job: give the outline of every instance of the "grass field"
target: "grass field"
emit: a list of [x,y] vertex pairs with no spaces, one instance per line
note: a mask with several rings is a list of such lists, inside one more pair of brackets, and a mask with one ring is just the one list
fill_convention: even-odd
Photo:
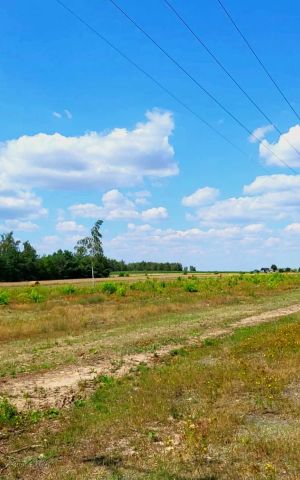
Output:
[[[24,286],[0,288],[0,478],[33,478],[37,475],[46,479],[159,479],[163,480],[264,479],[300,479],[300,429],[299,425],[300,393],[299,373],[300,349],[300,274],[246,275],[216,277],[181,276],[177,278],[124,281],[107,280],[95,285],[61,285],[30,287]],[[276,315],[265,313],[280,309]]]

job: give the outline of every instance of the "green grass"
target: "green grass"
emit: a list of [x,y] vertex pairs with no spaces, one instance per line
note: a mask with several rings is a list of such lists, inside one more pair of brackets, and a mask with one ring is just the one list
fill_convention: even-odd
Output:
[[[40,478],[55,479],[96,479],[151,480],[168,479],[185,480],[214,479],[221,480],[252,479],[296,479],[299,466],[300,432],[299,418],[300,406],[296,399],[286,394],[290,385],[299,385],[300,343],[300,315],[294,315],[273,323],[238,330],[231,336],[206,344],[201,348],[191,348],[175,352],[165,361],[150,369],[142,366],[134,373],[120,380],[105,376],[99,377],[95,392],[90,399],[76,404],[68,411],[61,412],[59,425],[55,419],[43,418],[38,429],[31,436],[31,441],[42,444],[45,437],[44,446],[32,457],[36,462],[24,463],[24,455],[15,456],[7,478],[13,478],[17,471],[23,479],[32,478],[38,474]],[[29,440],[24,433],[18,440],[19,448]],[[41,452],[46,460],[38,461]]]
[[[101,283],[95,286],[77,286],[74,293],[73,284],[61,286],[15,287],[4,290],[10,297],[9,305],[1,305],[0,328],[0,376],[15,375],[26,372],[50,370],[58,366],[96,362],[100,356],[122,355],[135,352],[152,351],[168,344],[184,343],[188,339],[205,333],[208,329],[221,327],[244,316],[299,302],[299,289],[300,275],[276,275],[241,275],[213,278],[194,279],[182,276],[175,280],[155,280],[137,281],[130,283],[112,282],[116,289],[115,293],[110,294],[102,292],[102,286],[110,282]],[[29,294],[36,290],[43,299],[39,302],[30,301]],[[186,285],[196,284],[197,292],[186,291]]]

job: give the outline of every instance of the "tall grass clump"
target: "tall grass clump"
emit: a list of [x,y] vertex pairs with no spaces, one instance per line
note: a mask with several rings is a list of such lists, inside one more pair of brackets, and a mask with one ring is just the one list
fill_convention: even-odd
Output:
[[18,417],[18,413],[16,408],[12,405],[9,402],[5,397],[4,399],[0,399],[0,426],[3,425],[14,423]]
[[116,284],[112,282],[104,282],[101,288],[102,292],[106,293],[110,295],[116,293],[118,288]]
[[192,293],[197,292],[199,291],[197,283],[194,281],[189,281],[184,284],[184,291]]
[[44,299],[43,295],[38,291],[39,290],[35,288],[31,290],[28,295],[29,299],[34,303],[41,303]]
[[126,287],[124,285],[120,285],[120,287],[119,285],[116,292],[118,296],[124,297],[126,294]]
[[8,305],[9,303],[9,297],[8,292],[4,291],[0,291],[0,305]]
[[67,285],[63,286],[61,290],[64,295],[71,295],[76,293],[76,289],[74,285]]

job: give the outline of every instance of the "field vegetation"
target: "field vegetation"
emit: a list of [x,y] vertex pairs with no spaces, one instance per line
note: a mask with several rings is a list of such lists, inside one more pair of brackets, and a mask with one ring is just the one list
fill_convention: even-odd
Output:
[[[299,379],[300,345],[299,314],[284,315],[276,320],[266,317],[265,323],[260,324],[260,317],[250,317],[268,311],[300,304],[300,275],[275,273],[213,276],[181,275],[174,279],[110,279],[94,285],[78,284],[0,288],[0,478],[13,479],[17,478],[78,479],[221,480],[226,479],[298,479],[299,471],[300,430],[299,425]],[[97,373],[87,382],[82,381],[64,403],[65,386],[42,392],[21,390],[28,380],[34,383],[44,378],[69,380],[78,371],[90,371],[94,368]],[[247,316],[254,319],[243,328],[239,328],[239,322]],[[99,371],[99,365],[104,365],[107,370]],[[127,358],[137,360],[126,365]]]

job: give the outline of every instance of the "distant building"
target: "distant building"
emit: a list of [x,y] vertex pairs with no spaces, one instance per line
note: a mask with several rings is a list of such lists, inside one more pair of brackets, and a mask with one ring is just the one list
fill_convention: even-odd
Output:
[[269,267],[264,267],[260,269],[261,273],[270,273],[270,271],[271,271]]

